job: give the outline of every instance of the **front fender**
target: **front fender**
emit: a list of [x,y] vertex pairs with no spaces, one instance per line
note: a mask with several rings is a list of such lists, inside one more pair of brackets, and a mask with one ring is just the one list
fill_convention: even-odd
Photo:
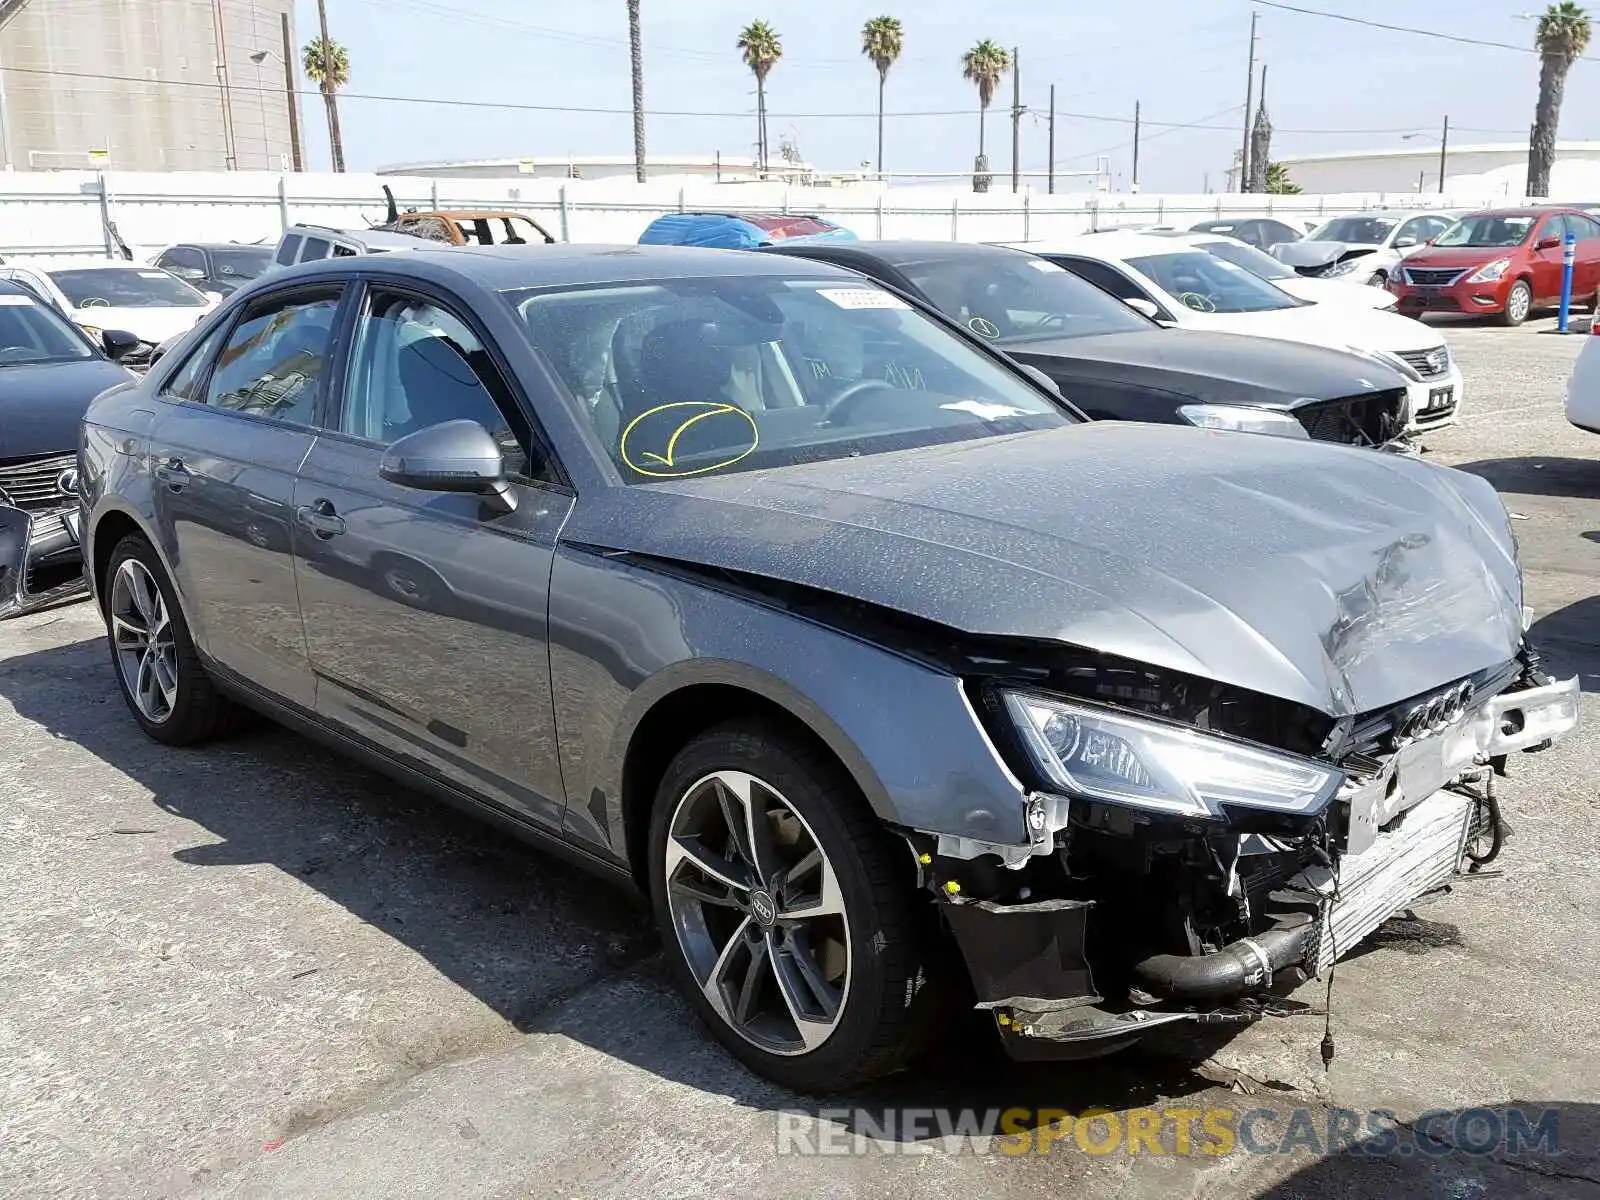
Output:
[[997,843],[1026,844],[1025,789],[1006,767],[973,712],[959,678],[761,601],[705,582],[617,558],[562,546],[554,564],[551,594],[551,674],[569,826],[575,835],[603,842],[616,854],[625,854],[623,771],[631,740],[648,713],[690,687],[709,683],[741,688],[778,706],[810,728],[843,763],[880,819],[903,826]]

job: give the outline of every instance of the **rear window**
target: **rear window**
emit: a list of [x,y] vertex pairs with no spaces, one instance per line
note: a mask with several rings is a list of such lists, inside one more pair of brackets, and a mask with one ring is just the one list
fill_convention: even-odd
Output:
[[320,238],[307,238],[299,261],[306,262],[323,259],[329,256],[330,244],[327,240]]
[[290,265],[294,263],[302,240],[299,235],[285,235],[276,255],[276,262],[280,265]]

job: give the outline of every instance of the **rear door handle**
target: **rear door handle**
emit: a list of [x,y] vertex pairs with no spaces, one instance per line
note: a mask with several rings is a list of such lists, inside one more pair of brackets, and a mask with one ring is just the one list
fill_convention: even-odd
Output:
[[174,492],[181,491],[190,481],[192,477],[180,458],[172,458],[154,468],[154,476]]
[[332,503],[325,499],[318,499],[310,505],[297,507],[296,512],[296,519],[320,538],[326,539],[346,532],[346,521],[338,515]]

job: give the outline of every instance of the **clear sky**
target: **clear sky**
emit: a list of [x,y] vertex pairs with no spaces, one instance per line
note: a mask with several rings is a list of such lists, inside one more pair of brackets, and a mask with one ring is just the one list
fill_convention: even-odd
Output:
[[[795,138],[805,159],[824,169],[852,169],[875,153],[876,73],[859,51],[860,27],[870,16],[896,15],[905,27],[905,54],[889,75],[887,110],[886,136],[888,171],[969,171],[977,140],[977,93],[960,76],[960,53],[984,37],[1021,50],[1023,169],[1044,169],[1049,86],[1056,85],[1058,170],[1091,170],[1098,153],[1110,154],[1118,191],[1127,185],[1132,135],[1131,120],[1136,99],[1142,103],[1141,184],[1146,191],[1199,191],[1208,176],[1214,188],[1240,140],[1250,0],[1128,0],[1090,5],[1048,0],[642,0],[647,110],[651,153],[750,155],[755,137],[754,82],[734,48],[739,28],[762,18],[781,33],[785,53],[769,80],[770,139]],[[440,159],[632,153],[625,0],[579,0],[539,6],[516,0],[327,0],[331,36],[349,49],[353,75],[340,110],[349,169]],[[1451,117],[1452,142],[1525,141],[1534,106],[1539,59],[1530,53],[1457,44],[1260,7],[1258,62],[1266,63],[1275,155],[1436,144],[1443,116]],[[1492,0],[1290,0],[1302,6],[1497,42],[1530,45],[1534,22],[1516,16],[1537,6]],[[1561,136],[1600,137],[1600,62],[1579,62],[1569,76]],[[435,106],[356,99],[356,93],[625,110],[614,115]],[[988,148],[994,169],[1010,170],[1009,78],[988,117]],[[305,100],[307,150],[314,168],[328,163],[322,104]],[[303,42],[316,34],[315,0],[298,0],[298,35]],[[1170,129],[1179,122],[1227,128]]]

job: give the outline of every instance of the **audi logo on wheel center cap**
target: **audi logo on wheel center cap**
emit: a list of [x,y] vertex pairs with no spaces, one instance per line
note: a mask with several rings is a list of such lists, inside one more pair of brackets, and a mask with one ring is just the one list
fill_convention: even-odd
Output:
[[771,897],[764,891],[757,890],[751,892],[749,902],[752,915],[761,926],[771,926],[776,919],[777,913],[776,905]]

